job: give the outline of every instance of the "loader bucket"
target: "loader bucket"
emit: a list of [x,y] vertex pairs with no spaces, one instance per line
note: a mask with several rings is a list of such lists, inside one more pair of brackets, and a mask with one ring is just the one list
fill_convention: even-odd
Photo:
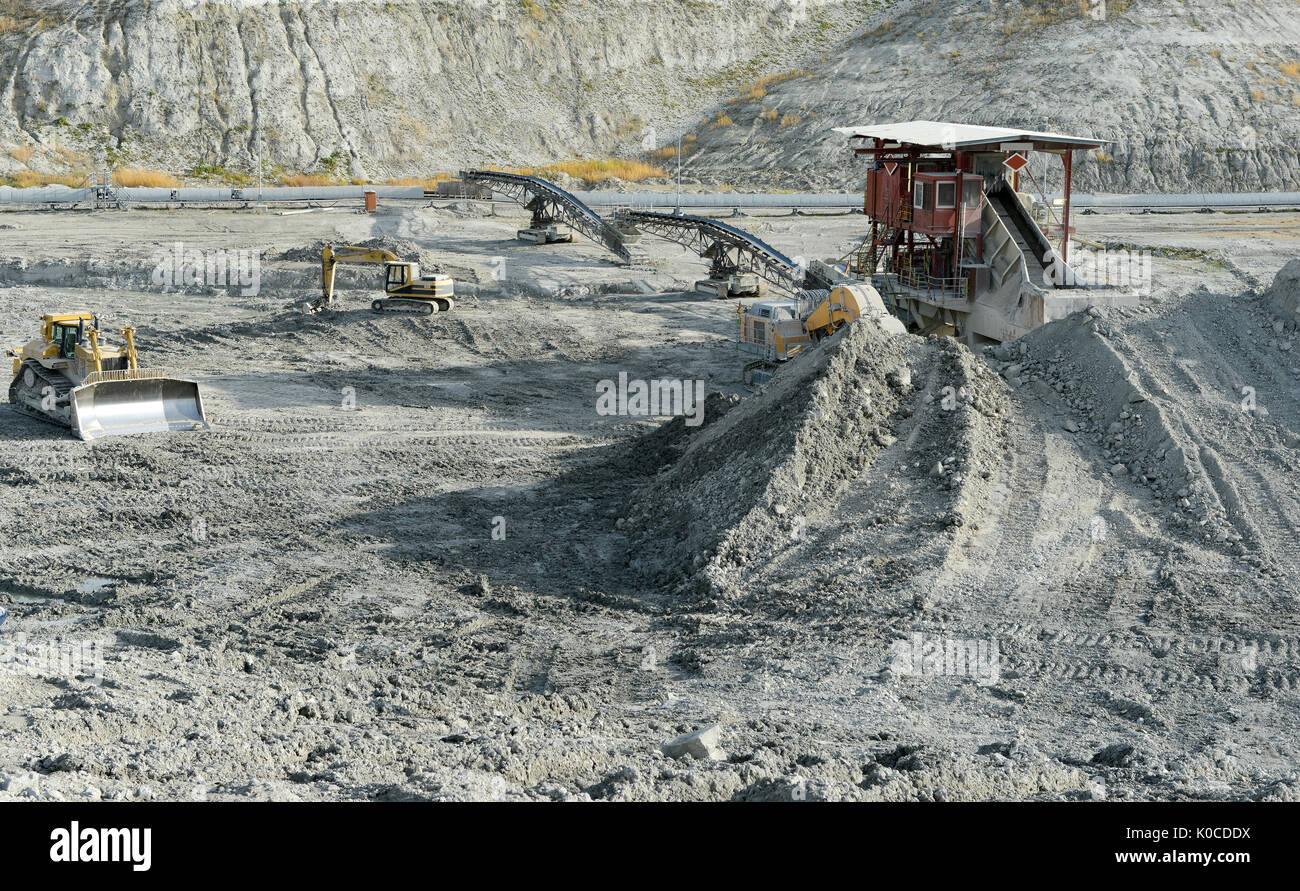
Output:
[[72,391],[72,424],[74,432],[85,441],[108,436],[180,430],[189,431],[208,427],[204,413],[197,383],[189,380],[159,377],[147,377],[137,379],[109,380],[86,384]]

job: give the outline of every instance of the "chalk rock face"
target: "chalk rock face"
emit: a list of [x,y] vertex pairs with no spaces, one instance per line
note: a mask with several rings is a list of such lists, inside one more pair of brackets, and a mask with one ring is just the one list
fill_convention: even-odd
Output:
[[[412,176],[474,165],[524,165],[589,156],[645,157],[686,133],[683,162],[689,180],[781,187],[859,189],[863,166],[832,127],[923,119],[1063,131],[1111,141],[1103,152],[1078,152],[1075,186],[1090,191],[1224,191],[1300,189],[1300,78],[1294,57],[1300,31],[1294,0],[1226,4],[1213,0],[1110,0],[1100,17],[1082,4],[1053,4],[1047,17],[1003,0],[899,0],[867,10],[856,0],[653,0],[569,0],[328,3],[323,0],[162,0],[146,4],[87,4],[50,0],[6,7],[0,34],[0,173],[58,172],[96,160],[186,171],[197,164],[248,174],[257,157],[277,169],[328,174],[331,178]],[[1061,163],[1030,168],[1038,187],[1061,189]]]
[[[277,170],[380,179],[476,166],[530,165],[578,157],[645,157],[683,134],[686,179],[781,188],[860,188],[863,162],[850,156],[836,126],[924,119],[1057,130],[1113,141],[1103,152],[1078,154],[1075,186],[1090,191],[1229,191],[1300,188],[1300,78],[1293,68],[1300,31],[1294,0],[1108,2],[1101,17],[1074,3],[1055,4],[1047,17],[1002,0],[901,0],[867,9],[858,0],[653,0],[325,2],[321,0],[160,0],[151,3],[101,4],[48,0],[6,7],[0,27],[0,176],[24,170],[59,172],[96,160],[185,171],[197,165],[249,174],[257,157]],[[1048,189],[1060,188],[1060,163],[1029,170]]]
[[[734,84],[706,80],[775,50],[763,63],[781,67],[809,49],[809,17],[825,14],[831,37],[846,37],[857,23],[839,0],[750,5],[742,2],[507,2],[500,0],[371,3],[165,0],[94,8],[54,0],[19,14],[11,31],[0,30],[0,130],[13,132],[12,145],[1,144],[0,174],[23,167],[9,152],[27,145],[38,149],[32,169],[57,168],[62,151],[154,166],[221,165],[246,172],[259,152],[265,162],[293,170],[317,170],[334,175],[424,173],[471,164],[540,162],[586,155],[638,154],[669,141],[674,127],[687,127]],[[670,103],[683,108],[672,121],[663,111]]]
[[[806,67],[808,74],[768,85],[764,96],[726,106],[734,125],[701,130],[697,150],[686,156],[685,169],[700,179],[738,168],[759,170],[752,184],[795,188],[862,187],[862,161],[853,159],[833,127],[924,120],[1021,127],[1110,140],[1102,151],[1075,153],[1075,188],[1093,192],[1217,192],[1300,189],[1300,114],[1296,114],[1300,85],[1294,50],[1300,42],[1300,19],[1291,0],[1255,0],[1230,4],[1206,0],[1107,0],[1106,4],[1024,3],[1014,0],[954,0],[944,3],[898,0],[864,23],[863,33]],[[1029,189],[1060,190],[1063,166],[1058,158],[1033,157]]]

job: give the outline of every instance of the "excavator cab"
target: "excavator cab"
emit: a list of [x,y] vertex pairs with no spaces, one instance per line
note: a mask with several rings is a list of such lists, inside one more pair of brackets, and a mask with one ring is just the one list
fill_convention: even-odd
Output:
[[418,269],[414,263],[402,262],[387,262],[386,267],[385,291],[389,294],[400,291],[418,278]]

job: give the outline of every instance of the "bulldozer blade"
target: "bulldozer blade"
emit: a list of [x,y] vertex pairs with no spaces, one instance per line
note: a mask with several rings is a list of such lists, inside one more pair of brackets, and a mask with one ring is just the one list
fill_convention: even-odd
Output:
[[208,428],[197,383],[193,381],[169,378],[143,378],[99,382],[81,386],[72,391],[72,428],[82,440],[91,440],[108,436],[154,432],[198,430]]

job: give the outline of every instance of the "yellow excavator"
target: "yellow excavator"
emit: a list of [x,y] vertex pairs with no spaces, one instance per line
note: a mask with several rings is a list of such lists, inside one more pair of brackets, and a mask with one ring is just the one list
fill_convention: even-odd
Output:
[[44,315],[40,336],[18,349],[5,350],[13,360],[13,379],[9,389],[9,402],[27,414],[70,428],[84,441],[107,436],[208,428],[197,383],[139,369],[133,326],[122,329],[125,347],[111,347],[101,342],[98,323],[94,315],[82,312]]
[[326,245],[322,251],[322,298],[309,305],[309,312],[318,312],[332,305],[334,297],[335,267],[340,262],[382,263],[385,267],[385,297],[372,300],[372,311],[379,313],[431,314],[451,310],[454,305],[454,283],[452,278],[443,274],[421,275],[418,263],[401,260],[390,251],[362,247]]

